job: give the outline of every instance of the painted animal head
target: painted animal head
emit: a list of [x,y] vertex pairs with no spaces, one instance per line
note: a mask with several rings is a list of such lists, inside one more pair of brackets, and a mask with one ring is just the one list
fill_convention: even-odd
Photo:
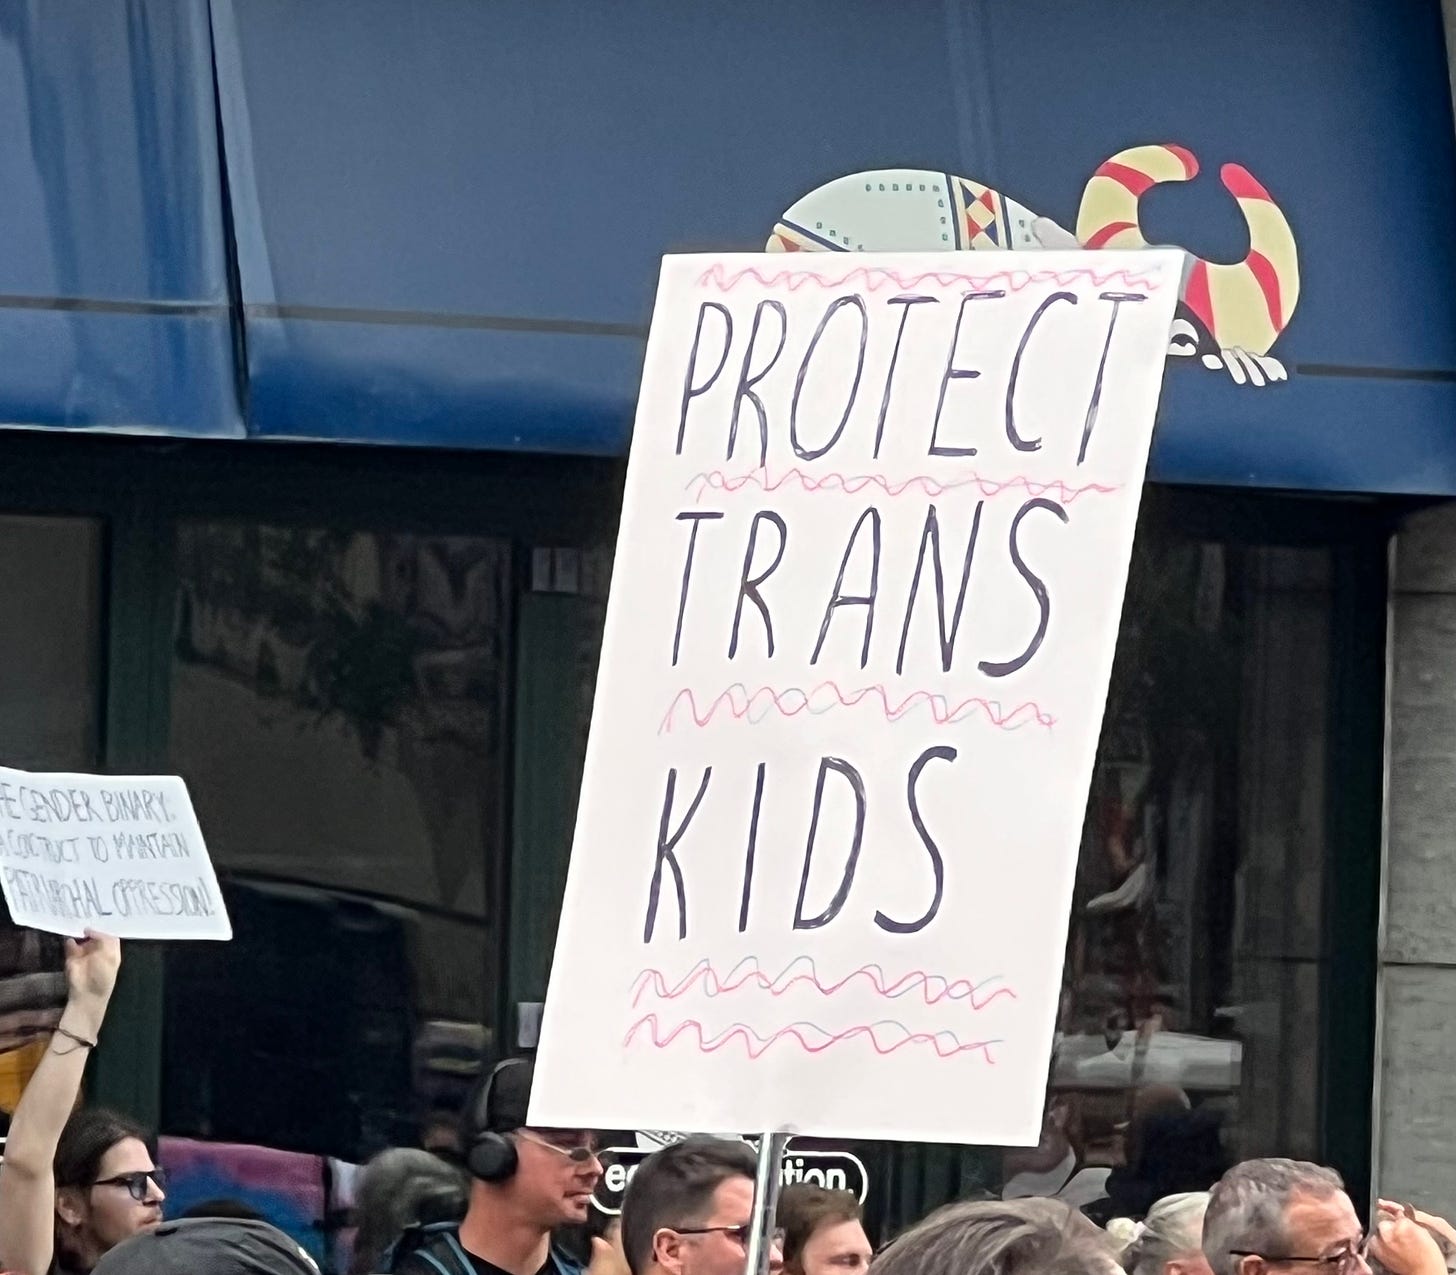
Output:
[[[1096,170],[1084,190],[1074,235],[997,191],[966,178],[925,170],[897,169],[858,173],[825,184],[796,202],[776,224],[766,246],[768,251],[931,251],[953,249],[1141,248],[1149,246],[1138,219],[1141,197],[1156,184],[1191,180],[1199,172],[1196,158],[1181,145],[1143,145],[1119,152]],[[1287,219],[1262,185],[1242,166],[1226,163],[1220,172],[1221,182],[1238,203],[1248,228],[1250,249],[1243,261],[1219,264],[1188,254],[1178,312],[1169,344],[1170,357],[1196,357],[1209,369],[1224,369],[1239,384],[1263,385],[1288,378],[1282,363],[1268,353],[1295,311],[1300,285],[1296,242]]]

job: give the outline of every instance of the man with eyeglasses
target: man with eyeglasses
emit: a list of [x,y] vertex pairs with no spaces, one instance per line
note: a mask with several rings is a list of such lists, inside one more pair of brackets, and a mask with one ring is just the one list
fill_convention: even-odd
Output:
[[1228,1171],[1212,1191],[1204,1222],[1203,1250],[1214,1275],[1369,1275],[1362,1227],[1339,1175],[1329,1169],[1301,1161],[1271,1158],[1246,1161]]
[[533,1128],[526,1123],[534,1067],[528,1059],[510,1058],[499,1064],[477,1088],[465,1110],[462,1132],[466,1166],[473,1180],[467,1214],[458,1227],[429,1227],[414,1236],[411,1253],[392,1262],[388,1269],[408,1275],[582,1275],[581,1267],[551,1241],[555,1229],[583,1224],[602,1172],[594,1136],[589,1131]]
[[[622,1242],[633,1275],[743,1275],[753,1223],[756,1155],[745,1143],[695,1136],[654,1152],[635,1170],[622,1204]],[[782,1235],[774,1233],[769,1262],[774,1271],[782,1268]]]

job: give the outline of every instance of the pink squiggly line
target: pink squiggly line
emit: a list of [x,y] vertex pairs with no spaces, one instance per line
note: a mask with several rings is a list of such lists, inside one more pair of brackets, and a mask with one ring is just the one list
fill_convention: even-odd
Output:
[[1064,504],[1070,505],[1083,494],[1114,494],[1119,487],[1093,483],[1073,487],[1058,478],[1042,483],[1021,475],[1002,481],[984,478],[975,474],[951,480],[940,480],[927,475],[916,475],[901,481],[888,480],[882,475],[846,475],[832,471],[816,478],[796,467],[774,478],[763,467],[737,476],[716,470],[696,474],[685,486],[700,501],[705,491],[713,489],[734,493],[749,485],[756,485],[769,494],[794,481],[806,492],[839,491],[853,495],[870,486],[880,487],[889,497],[898,497],[911,488],[917,488],[925,495],[935,497],[959,488],[974,486],[988,499],[1006,491],[1020,489],[1033,497],[1051,493]]
[[1013,293],[1031,286],[1051,284],[1062,287],[1081,282],[1100,288],[1113,283],[1125,288],[1158,291],[1166,282],[1162,276],[1154,274],[1136,274],[1124,267],[1102,273],[1083,267],[1065,271],[1004,269],[981,275],[949,271],[928,271],[910,276],[885,267],[857,267],[838,277],[832,277],[807,269],[786,269],[767,274],[756,267],[746,267],[730,273],[718,262],[698,277],[698,286],[712,286],[725,293],[750,280],[766,288],[784,288],[793,293],[808,285],[836,290],[854,282],[872,293],[890,286],[902,291],[914,289],[929,281],[943,287],[960,284],[977,291],[1003,287]]
[[771,978],[764,973],[757,957],[749,956],[737,963],[726,975],[720,976],[707,958],[700,959],[682,979],[669,986],[665,972],[654,968],[643,969],[633,983],[632,1005],[636,1007],[649,991],[660,1000],[676,1000],[700,984],[702,994],[710,998],[732,993],[751,983],[777,999],[795,986],[806,982],[827,998],[833,996],[856,979],[867,979],[878,996],[893,1000],[919,990],[927,1007],[946,1001],[969,1001],[972,1010],[980,1012],[1001,997],[1018,998],[1010,987],[998,986],[978,999],[978,993],[1003,979],[999,974],[975,984],[965,979],[953,980],[917,969],[891,982],[880,964],[867,964],[832,982],[821,981],[814,958],[800,955]]
[[[857,1025],[842,1031],[831,1032],[814,1023],[803,1021],[792,1023],[765,1037],[746,1024],[736,1022],[712,1037],[707,1036],[703,1024],[693,1019],[684,1020],[664,1035],[657,1015],[649,1013],[633,1022],[623,1037],[623,1047],[631,1045],[641,1031],[647,1030],[649,1043],[656,1049],[666,1049],[682,1036],[695,1037],[698,1050],[704,1054],[717,1052],[737,1040],[741,1040],[750,1059],[757,1059],[776,1043],[790,1040],[810,1055],[816,1055],[851,1040],[867,1039],[877,1055],[886,1056],[910,1045],[931,1045],[941,1059],[979,1051],[987,1065],[996,1065],[989,1046],[1001,1043],[999,1038],[965,1043],[951,1032],[915,1033],[894,1020],[883,1020],[870,1024]],[[886,1033],[897,1033],[899,1038],[889,1041],[881,1040]]]
[[[991,724],[1004,731],[1014,731],[1033,724],[1050,730],[1057,720],[1033,701],[1026,701],[1007,711],[999,701],[974,696],[951,705],[947,697],[922,690],[915,691],[896,704],[891,704],[885,686],[878,684],[846,692],[833,680],[823,682],[806,691],[795,686],[778,690],[764,686],[750,692],[744,683],[734,683],[725,689],[703,710],[691,688],[679,689],[660,723],[658,734],[672,733],[679,709],[685,703],[697,728],[705,727],[724,709],[734,718],[756,726],[773,711],[788,719],[807,712],[813,717],[840,708],[853,708],[865,700],[877,701],[886,721],[893,723],[922,706],[927,707],[936,725],[954,725],[978,712],[984,713]],[[827,691],[833,698],[816,706],[813,700]]]

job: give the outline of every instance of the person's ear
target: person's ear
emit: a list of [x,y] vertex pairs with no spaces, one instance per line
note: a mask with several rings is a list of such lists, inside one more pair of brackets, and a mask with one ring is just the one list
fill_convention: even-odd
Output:
[[1247,1255],[1238,1259],[1235,1269],[1235,1275],[1264,1275],[1267,1270],[1267,1264],[1263,1258],[1256,1255]]
[[84,1221],[86,1212],[81,1192],[77,1188],[67,1187],[57,1191],[55,1199],[55,1209],[62,1222],[73,1227],[81,1225]]
[[653,1238],[653,1260],[656,1265],[671,1275],[680,1275],[684,1264],[685,1247],[682,1236],[670,1229],[664,1228],[657,1231]]

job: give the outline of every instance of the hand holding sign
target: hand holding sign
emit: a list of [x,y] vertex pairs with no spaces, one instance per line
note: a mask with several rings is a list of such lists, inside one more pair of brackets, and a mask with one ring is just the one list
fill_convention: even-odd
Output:
[[61,1034],[86,1042],[95,1042],[116,984],[121,960],[120,942],[112,936],[100,935],[88,930],[83,939],[67,939],[65,947],[65,967],[69,993],[67,1006],[61,1021]]
[[77,938],[93,929],[127,939],[231,939],[232,932],[217,882],[185,784],[177,777],[120,777],[74,774],[36,774],[0,768],[0,885],[14,921],[20,925]]
[[121,959],[120,944],[117,939],[88,930],[82,939],[67,939],[65,961],[67,981],[71,998],[93,998],[107,1001],[114,989]]

